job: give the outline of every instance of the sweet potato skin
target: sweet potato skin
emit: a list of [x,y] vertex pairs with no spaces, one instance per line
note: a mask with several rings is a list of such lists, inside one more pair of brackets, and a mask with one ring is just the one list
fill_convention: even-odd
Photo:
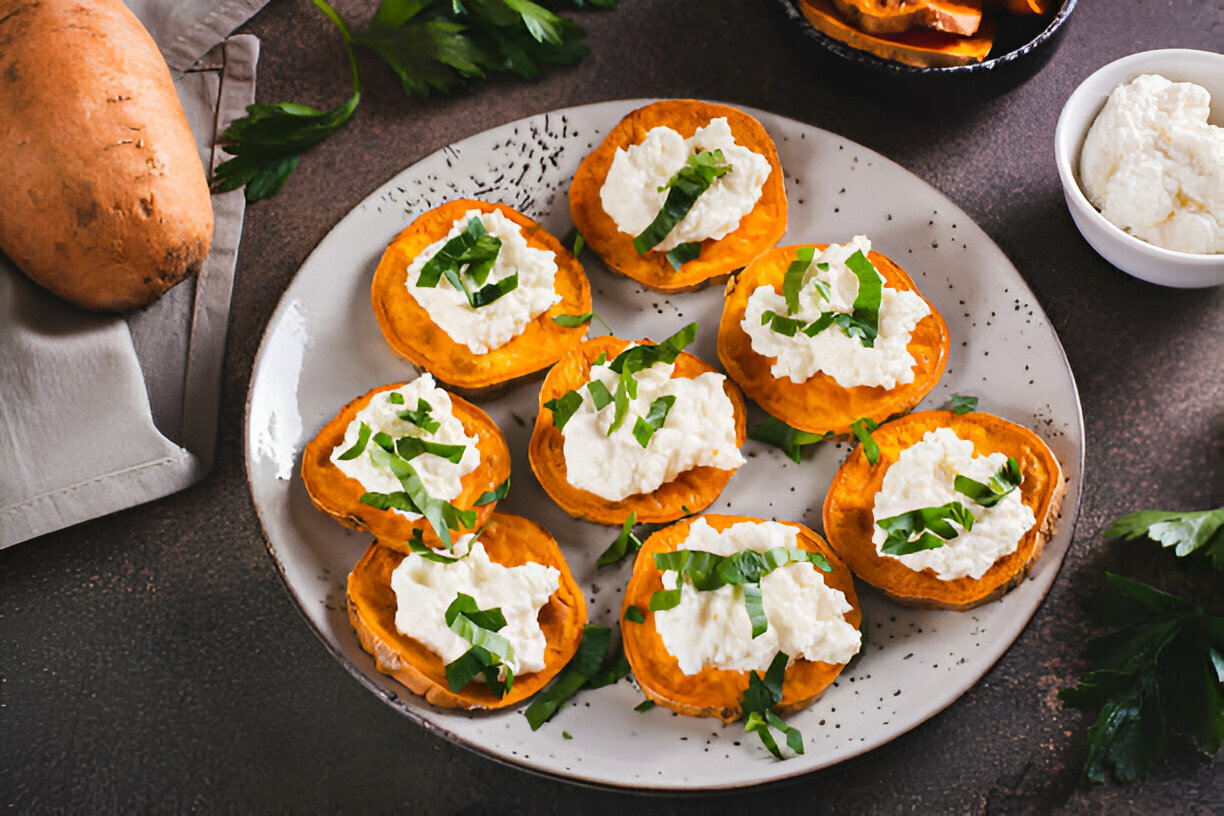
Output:
[[[1031,430],[982,411],[956,415],[949,411],[917,412],[885,424],[871,434],[881,451],[875,466],[868,463],[860,445],[849,454],[831,483],[823,509],[823,524],[830,545],[857,576],[902,603],[915,607],[965,610],[993,601],[1021,582],[1030,571],[1055,529],[1066,486],[1059,463],[1044,442]],[[874,497],[880,489],[885,472],[897,460],[901,451],[920,440],[925,432],[940,427],[950,427],[962,438],[973,442],[977,456],[997,451],[1016,458],[1024,477],[1020,488],[1022,501],[1033,510],[1036,521],[1011,554],[1003,556],[979,579],[965,577],[943,581],[929,568],[916,573],[893,557],[878,555],[872,542]]]
[[200,267],[209,250],[213,226],[212,206],[203,167],[164,60],[145,29],[120,0],[0,0],[0,178],[0,248],[34,281],[71,302],[94,310],[123,310],[147,305]]
[[582,591],[570,571],[555,540],[542,526],[522,517],[495,512],[481,538],[491,560],[509,567],[533,561],[560,570],[559,587],[540,611],[538,621],[547,639],[544,670],[516,676],[511,690],[503,697],[496,697],[479,678],[456,692],[448,688],[443,660],[419,642],[399,632],[395,627],[396,597],[390,585],[390,575],[405,555],[373,543],[350,574],[347,585],[347,602],[350,620],[364,649],[374,656],[379,670],[390,675],[435,706],[473,710],[501,708],[520,702],[544,687],[571,660],[580,643],[588,614]]
[[[728,284],[718,332],[718,355],[729,377],[760,407],[793,427],[813,433],[832,432],[836,437],[849,435],[853,421],[865,416],[878,423],[912,409],[937,383],[946,367],[950,351],[950,338],[946,323],[933,304],[926,300],[930,313],[919,321],[906,348],[915,360],[915,380],[890,389],[874,386],[843,387],[822,371],[802,383],[772,376],[771,369],[774,359],[757,354],[752,348],[751,339],[741,326],[749,297],[760,286],[772,286],[780,295],[787,268],[800,246],[777,247],[763,253]],[[903,269],[882,254],[873,251],[868,255],[889,288],[921,294]],[[817,251],[823,251],[827,244],[815,244]]]
[[[713,716],[729,723],[742,715],[740,700],[749,683],[749,673],[707,667],[692,676],[680,672],[677,659],[668,653],[654,624],[655,613],[648,609],[652,594],[662,589],[662,572],[654,565],[653,554],[679,550],[687,538],[689,528],[695,519],[689,518],[656,532],[645,542],[634,563],[633,574],[626,589],[621,615],[624,649],[638,684],[648,698],[677,712],[694,716]],[[816,700],[846,665],[799,659],[792,662],[785,672],[782,701],[776,709],[782,713],[799,710]],[[853,608],[844,616],[850,624],[859,629],[862,617],[851,573],[819,535],[801,524],[783,521],[798,531],[797,544],[800,548],[825,555],[833,569],[823,575],[826,585],[842,592]],[[741,522],[759,522],[763,520],[749,517],[710,514],[702,517],[717,531]],[[637,624],[624,619],[630,606],[636,606],[643,614],[645,623]]]

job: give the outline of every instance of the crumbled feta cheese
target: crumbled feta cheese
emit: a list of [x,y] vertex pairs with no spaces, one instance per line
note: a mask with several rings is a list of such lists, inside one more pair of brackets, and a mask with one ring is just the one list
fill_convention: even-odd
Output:
[[[850,313],[859,290],[858,278],[846,265],[845,260],[860,249],[865,256],[871,249],[870,241],[864,236],[856,236],[846,244],[833,244],[815,256],[808,268],[798,297],[799,309],[795,314],[788,314],[785,297],[771,286],[760,286],[749,295],[741,327],[749,335],[753,351],[762,356],[776,359],[770,370],[775,378],[787,378],[797,383],[803,383],[822,370],[844,388],[859,386],[878,386],[889,388],[913,382],[915,359],[907,350],[913,330],[930,309],[926,302],[913,291],[899,291],[884,285],[879,313],[879,333],[872,347],[863,346],[858,338],[849,337],[834,323],[811,338],[800,331],[789,337],[772,330],[769,324],[762,325],[762,314],[768,311],[809,324],[828,311]],[[825,299],[814,284],[815,279],[828,284],[830,299]],[[827,270],[820,269],[819,264],[827,264]]]
[[[724,670],[765,671],[779,650],[794,659],[845,664],[861,649],[860,633],[844,617],[852,608],[841,591],[825,585],[822,572],[807,562],[790,564],[768,573],[761,579],[762,599],[768,620],[768,629],[755,639],[740,587],[726,586],[710,591],[698,591],[685,582],[678,607],[654,613],[655,626],[668,653],[676,657],[681,671],[689,676],[708,666]],[[765,551],[777,547],[796,547],[797,529],[777,522],[740,522],[718,532],[700,517],[690,526],[688,537],[680,548],[730,555],[743,550]],[[677,587],[677,573],[667,569],[662,578],[665,589]]]
[[471,596],[481,610],[500,608],[507,625],[497,632],[509,641],[515,654],[509,666],[516,674],[535,672],[544,668],[547,642],[538,622],[539,611],[559,586],[559,570],[534,562],[508,568],[490,560],[483,544],[471,535],[464,535],[455,542],[454,555],[463,556],[453,563],[440,563],[409,554],[391,574],[391,586],[397,597],[395,624],[398,631],[420,642],[447,663],[457,660],[471,647],[470,643],[452,631],[446,624],[445,612],[459,592]]
[[[330,459],[345,475],[360,482],[367,492],[390,494],[404,490],[401,484],[388,468],[376,466],[371,460],[368,452],[375,447],[372,437],[381,430],[395,440],[406,435],[441,444],[466,446],[461,459],[457,464],[430,453],[423,453],[409,461],[429,495],[436,499],[451,501],[462,491],[461,479],[480,465],[479,436],[468,436],[460,420],[453,415],[450,394],[436,386],[432,376],[426,373],[404,386],[375,394],[367,406],[359,411],[346,430],[344,440],[333,450]],[[404,410],[416,410],[419,399],[424,399],[431,407],[431,418],[441,424],[437,431],[430,433],[397,415]],[[354,459],[345,460],[338,458],[357,443],[362,422],[371,428],[371,437],[362,453]],[[403,404],[391,403],[389,395],[397,393],[403,397]],[[420,514],[392,509],[410,519],[421,518]]]
[[[945,542],[942,547],[894,557],[916,572],[929,567],[943,581],[968,576],[977,580],[1000,558],[1015,551],[1021,538],[1035,525],[1035,515],[1022,501],[1020,488],[1013,490],[992,508],[982,507],[954,489],[955,476],[962,475],[986,484],[1006,463],[1007,455],[997,452],[984,456],[974,456],[974,443],[960,438],[951,428],[938,428],[926,433],[923,439],[900,453],[898,459],[885,473],[880,490],[874,497],[873,518],[875,522],[917,509],[942,506],[957,500],[974,514],[973,529]],[[873,529],[873,539],[878,553],[888,534],[876,524]]]
[[[520,334],[533,319],[561,300],[555,289],[555,276],[558,269],[553,252],[530,247],[519,226],[498,211],[483,213],[477,210],[470,210],[454,222],[446,236],[423,249],[409,265],[406,284],[412,297],[429,313],[431,319],[456,343],[465,344],[473,354],[482,354],[501,347]],[[487,234],[501,240],[501,248],[485,284],[495,283],[517,272],[517,287],[489,304],[476,308],[470,306],[464,293],[456,288],[444,277],[432,288],[417,286],[423,266],[450,240],[464,232],[471,218],[479,218]]]
[[1080,178],[1085,195],[1112,224],[1150,243],[1176,251],[1207,254],[1224,252],[1224,129],[1208,124],[1210,96],[1206,89],[1189,82],[1171,82],[1162,76],[1147,74],[1115,88],[1087,134],[1080,158]]
[[720,150],[731,170],[713,181],[708,189],[699,196],[691,209],[654,250],[666,252],[681,244],[708,239],[721,239],[738,227],[741,220],[755,205],[772,168],[766,158],[736,143],[727,120],[721,117],[712,120],[687,140],[670,128],[662,126],[649,129],[641,143],[617,150],[600,193],[602,206],[621,232],[636,236],[646,230],[662,208],[667,196],[667,190],[659,191],[687,162],[690,157],[704,151]]

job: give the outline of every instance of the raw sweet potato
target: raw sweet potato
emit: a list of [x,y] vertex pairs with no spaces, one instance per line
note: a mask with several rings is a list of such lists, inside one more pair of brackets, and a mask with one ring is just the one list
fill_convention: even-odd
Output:
[[[869,464],[861,446],[851,452],[832,481],[822,513],[827,541],[857,577],[877,587],[904,604],[930,608],[969,609],[1000,597],[1026,576],[1055,529],[1065,485],[1059,463],[1044,442],[1030,430],[987,413],[973,412],[958,415],[949,411],[928,411],[911,414],[883,425],[871,434],[880,451],[876,465]],[[879,554],[872,540],[874,500],[889,467],[896,462],[901,451],[920,441],[925,433],[939,427],[951,427],[960,438],[972,441],[977,456],[1000,452],[1016,459],[1024,478],[1019,487],[1022,500],[1033,511],[1036,521],[1013,552],[998,559],[981,578],[964,577],[943,581],[931,570],[914,571],[894,557]]]
[[[636,557],[633,572],[626,590],[621,614],[624,649],[638,684],[647,697],[682,714],[717,717],[728,723],[742,716],[740,701],[749,682],[749,672],[706,667],[696,674],[686,675],[680,670],[677,659],[668,652],[654,624],[655,613],[649,610],[650,597],[662,588],[662,571],[655,566],[653,554],[682,548],[694,519],[685,519],[652,534]],[[786,670],[783,685],[783,698],[777,710],[784,712],[799,710],[814,701],[843,669],[845,664],[831,664],[800,659],[792,661]],[[843,593],[852,608],[844,617],[855,629],[861,625],[861,614],[851,573],[819,535],[798,523],[782,522],[798,529],[797,546],[805,550],[823,553],[833,570],[822,575],[826,585]],[[707,515],[702,516],[715,530],[723,530],[736,523],[762,520],[740,516]],[[644,623],[626,622],[625,614],[632,605],[643,613]]]
[[166,65],[152,38],[120,0],[38,0],[0,0],[0,179],[0,248],[33,280],[67,300],[90,309],[119,310],[147,305],[188,275],[195,274],[208,252],[213,226],[211,200],[201,161]]
[[515,676],[510,692],[499,698],[480,680],[471,682],[458,691],[450,691],[442,659],[419,642],[397,630],[395,623],[397,601],[390,582],[391,572],[402,562],[403,554],[373,543],[349,575],[347,589],[349,617],[363,647],[374,656],[379,670],[390,675],[434,705],[451,708],[491,709],[514,705],[540,690],[570,661],[579,646],[587,616],[585,600],[553,537],[540,525],[519,516],[495,513],[480,537],[491,560],[508,567],[533,562],[559,569],[559,588],[540,611],[537,619],[546,637],[545,669]]

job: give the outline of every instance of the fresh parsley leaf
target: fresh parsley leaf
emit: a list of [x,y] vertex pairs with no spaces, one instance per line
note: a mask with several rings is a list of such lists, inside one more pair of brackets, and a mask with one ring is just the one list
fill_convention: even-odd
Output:
[[384,494],[368,493],[362,496],[361,502],[378,507],[384,501],[395,501],[398,496],[401,504],[406,497],[411,507],[404,507],[394,503],[389,505],[395,508],[419,513],[425,517],[448,551],[452,549],[451,529],[471,528],[475,523],[475,512],[470,510],[461,511],[450,503],[430,496],[413,467],[399,456],[380,447],[370,450],[370,458],[375,466],[388,468],[404,488],[403,494]]
[[654,433],[663,427],[670,410],[674,404],[676,399],[675,395],[667,395],[656,398],[651,404],[646,416],[638,418],[633,429],[633,436],[643,448],[647,447]]
[[563,327],[571,328],[587,324],[591,321],[594,316],[594,311],[583,314],[560,314],[552,316],[553,322]]
[[399,418],[421,428],[428,433],[435,433],[440,427],[440,423],[432,418],[432,405],[423,398],[418,398],[416,409],[397,412]]
[[764,745],[776,759],[783,760],[787,758],[779,749],[770,730],[770,726],[785,734],[788,748],[797,755],[804,752],[803,738],[798,730],[786,724],[772,709],[782,700],[784,675],[790,656],[778,651],[764,675],[754,671],[749,673],[749,684],[740,703],[745,716],[745,733],[756,733]]
[[496,633],[507,624],[501,609],[480,610],[472,596],[457,592],[456,598],[445,611],[444,619],[450,629],[473,646],[459,658],[445,666],[448,686],[453,693],[459,691],[479,673],[483,673],[490,690],[499,696],[503,696],[512,688],[514,676],[510,665],[514,660],[514,650],[508,639]]
[[880,425],[867,417],[863,417],[854,421],[851,426],[851,430],[861,444],[865,456],[870,465],[875,465],[879,457],[879,447],[871,435],[871,431],[876,430]]
[[352,460],[364,452],[371,434],[371,429],[366,423],[362,422],[359,428],[358,437],[353,446],[338,456],[338,460]]
[[638,624],[643,624],[645,621],[644,614],[640,608],[635,605],[631,605],[626,610],[625,615],[625,619],[630,622]]
[[393,391],[388,394],[387,401],[392,404],[403,405],[405,401],[403,394],[397,391]]
[[1065,706],[1100,711],[1088,734],[1088,755],[1083,774],[1089,782],[1100,783],[1111,773],[1121,782],[1133,781],[1149,772],[1165,754],[1168,730],[1189,734],[1202,751],[1215,755],[1224,741],[1224,707],[1217,650],[1213,646],[1213,627],[1224,632],[1224,618],[1209,617],[1205,609],[1145,584],[1107,572],[1108,589],[1095,598],[1090,610],[1099,622],[1119,627],[1089,641],[1084,653],[1092,668],[1075,687],[1058,692]]
[[558,430],[562,430],[572,416],[582,404],[582,396],[576,391],[568,391],[560,397],[549,400],[544,403],[544,407],[552,412],[553,424]]
[[588,392],[597,411],[600,410],[613,401],[614,398],[602,381],[596,380],[591,380],[587,385]]
[[964,414],[977,410],[979,400],[977,396],[972,396],[953,394],[944,408],[956,414]]
[[817,434],[798,430],[773,417],[769,418],[749,430],[747,435],[751,439],[773,445],[779,448],[796,463],[801,463],[801,450],[803,446],[815,444],[829,438],[833,435],[831,431],[821,434]]
[[995,506],[1005,497],[1021,484],[1023,477],[1015,457],[1008,457],[1007,461],[996,474],[991,477],[988,485],[958,474],[954,480],[954,489],[966,496],[980,506],[989,508]]
[[698,197],[708,189],[714,180],[732,170],[720,150],[700,152],[689,157],[685,166],[675,173],[659,191],[667,190],[667,195],[663,206],[652,222],[633,242],[638,254],[644,254],[662,241],[691,209]]
[[619,374],[627,370],[632,374],[660,363],[669,364],[675,361],[676,357],[690,344],[695,340],[698,324],[694,322],[685,326],[658,344],[640,344],[621,352],[608,366],[612,371]]
[[789,337],[793,337],[798,332],[804,329],[804,325],[803,321],[783,316],[771,310],[767,310],[762,313],[761,322],[762,326],[768,324],[771,331]]
[[445,564],[454,563],[467,556],[447,556],[441,554],[424,544],[422,532],[420,528],[414,528],[411,538],[406,542],[411,552],[418,555],[426,560]]
[[[783,292],[787,307],[788,314],[795,314],[799,309],[798,296],[801,289],[805,275],[814,257],[815,247],[800,247],[796,253],[796,260],[790,263],[784,277]],[[827,287],[825,291],[827,299]]]
[[610,653],[611,632],[609,628],[588,623],[584,628],[582,640],[574,657],[551,686],[538,694],[524,713],[532,730],[537,730],[557,712],[561,706],[584,687],[596,688],[613,683],[628,673],[629,667],[618,642]]
[[473,506],[483,506],[504,499],[508,494],[510,486],[510,476],[493,490],[482,493],[473,504]]
[[656,704],[654,700],[647,699],[634,707],[634,711],[641,713],[648,711],[654,708]]
[[686,263],[698,259],[700,256],[702,246],[700,241],[694,241],[680,244],[666,253],[666,257],[673,269],[678,270]]
[[888,534],[881,547],[881,552],[888,555],[899,556],[923,550],[941,548],[945,541],[958,537],[961,532],[949,522],[956,521],[966,532],[972,529],[976,517],[962,503],[956,501],[937,507],[922,508],[879,520],[876,524]]
[[395,452],[406,461],[410,461],[420,455],[426,453],[440,457],[454,464],[458,464],[461,460],[466,449],[466,445],[451,445],[427,441],[411,436],[405,436],[395,441]]
[[882,301],[883,279],[868,258],[859,250],[846,259],[846,265],[858,278],[859,288],[854,301],[852,313],[854,324],[851,328],[842,327],[849,337],[859,336],[863,346],[872,347],[878,332],[879,311]]
[[633,534],[632,529],[636,521],[636,513],[632,512],[626,519],[617,538],[599,557],[597,561],[597,567],[604,567],[618,563],[626,557],[639,551],[643,542]]
[[312,1],[339,29],[348,55],[352,74],[352,94],[348,100],[326,111],[290,102],[248,105],[246,109],[247,115],[232,122],[222,134],[219,143],[223,151],[234,156],[217,167],[213,174],[212,188],[220,193],[245,187],[245,198],[251,202],[270,197],[278,193],[296,167],[301,154],[330,137],[351,119],[360,101],[360,85],[352,38],[343,21],[325,0]]
[[586,244],[584,236],[575,227],[573,230],[573,238],[571,252],[576,258],[580,255]]
[[1143,510],[1116,519],[1104,533],[1107,538],[1133,539],[1146,536],[1166,548],[1172,548],[1177,556],[1183,557],[1197,551],[1210,558],[1215,569],[1224,569],[1224,506],[1213,510],[1182,512],[1176,511]]

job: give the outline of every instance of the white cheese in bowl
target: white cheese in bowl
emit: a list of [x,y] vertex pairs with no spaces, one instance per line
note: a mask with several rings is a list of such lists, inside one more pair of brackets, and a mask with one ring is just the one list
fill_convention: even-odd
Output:
[[674,174],[685,167],[690,157],[700,152],[719,150],[732,169],[712,182],[707,190],[699,195],[689,211],[653,250],[665,252],[685,243],[722,238],[736,229],[742,218],[754,208],[771,170],[770,162],[763,156],[736,143],[726,118],[720,117],[712,120],[686,140],[673,129],[663,126],[650,129],[640,143],[617,149],[600,193],[602,206],[622,232],[636,237],[648,228],[663,207],[668,192],[666,186]]
[[1198,254],[1224,253],[1224,129],[1208,123],[1211,96],[1205,88],[1189,82],[1174,82],[1155,74],[1144,74],[1114,89],[1088,132],[1080,155],[1079,176],[1084,194],[1108,221],[1133,235],[1165,249]]
[[[446,236],[422,250],[408,267],[406,284],[411,295],[452,340],[467,347],[474,354],[484,354],[501,347],[520,334],[532,320],[562,300],[555,290],[555,278],[558,268],[554,252],[530,247],[520,227],[498,211],[484,213],[471,209],[454,222]],[[473,309],[464,293],[455,287],[444,277],[433,287],[418,286],[422,269],[449,241],[464,232],[471,218],[478,218],[487,234],[500,240],[501,247],[485,283],[497,283],[517,273],[517,287],[490,303]]]

